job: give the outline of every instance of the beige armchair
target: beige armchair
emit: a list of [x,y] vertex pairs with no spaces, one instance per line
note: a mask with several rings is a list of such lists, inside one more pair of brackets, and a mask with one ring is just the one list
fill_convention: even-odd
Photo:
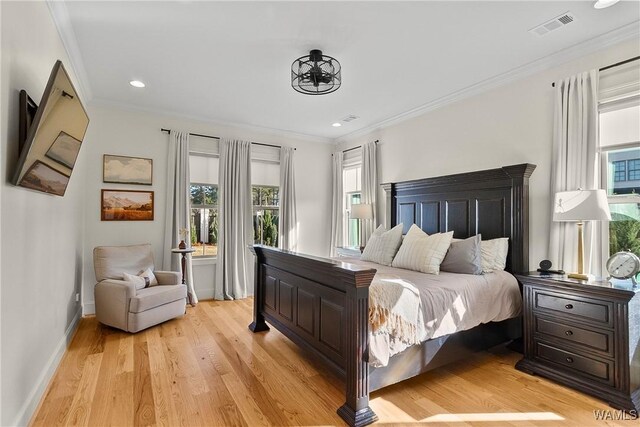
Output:
[[[181,273],[170,271],[155,271],[152,252],[150,244],[128,246],[96,247],[93,252],[95,276],[98,283],[95,286],[95,303],[97,320],[102,323],[129,332],[136,332],[185,314],[187,289],[181,282]],[[134,282],[123,280],[123,273],[138,275],[148,268],[152,270],[158,281],[156,286],[137,288]]]

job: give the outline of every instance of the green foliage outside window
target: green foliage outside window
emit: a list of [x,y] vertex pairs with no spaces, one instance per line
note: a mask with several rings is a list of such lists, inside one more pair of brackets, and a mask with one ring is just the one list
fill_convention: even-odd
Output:
[[278,243],[279,209],[279,188],[267,186],[253,186],[252,191],[254,238],[255,244],[262,244],[270,246],[277,247]]
[[640,221],[634,220],[625,220],[621,221],[610,221],[610,237],[609,235],[610,255],[611,254],[624,250],[628,250],[640,256]]

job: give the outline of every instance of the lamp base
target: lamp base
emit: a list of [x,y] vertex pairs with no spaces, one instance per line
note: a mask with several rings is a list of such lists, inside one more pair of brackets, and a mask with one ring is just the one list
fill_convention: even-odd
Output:
[[595,276],[587,274],[575,273],[571,273],[566,276],[569,278],[588,281],[595,279]]

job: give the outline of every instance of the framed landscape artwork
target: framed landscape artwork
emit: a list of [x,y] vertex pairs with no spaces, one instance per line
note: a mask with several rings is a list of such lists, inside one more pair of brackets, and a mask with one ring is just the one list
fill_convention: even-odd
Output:
[[20,183],[20,186],[31,189],[60,196],[64,196],[70,177],[37,160],[36,160],[26,173]]
[[110,183],[147,185],[152,185],[152,181],[153,159],[141,158],[105,154],[103,157],[103,183]]
[[68,168],[73,169],[81,146],[81,142],[75,138],[62,131],[61,131],[58,136],[49,149],[45,154],[45,156],[58,163]]
[[120,190],[103,189],[101,196],[101,221],[152,221],[154,218],[154,191]]

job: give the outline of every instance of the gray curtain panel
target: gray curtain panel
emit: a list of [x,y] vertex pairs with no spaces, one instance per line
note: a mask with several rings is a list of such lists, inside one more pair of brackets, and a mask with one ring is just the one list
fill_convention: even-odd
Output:
[[[171,253],[171,248],[177,248],[181,239],[180,230],[187,230],[184,240],[189,248],[191,244],[190,233],[190,184],[189,161],[189,133],[171,130],[169,137],[169,149],[168,154],[165,221],[163,269],[181,272],[181,255]],[[193,306],[197,305],[198,299],[194,289],[191,254],[187,254],[185,280],[188,292],[188,302]]]
[[[598,70],[592,70],[566,78],[560,82],[556,82],[556,89],[553,146],[553,163],[551,181],[551,201],[556,192],[580,189],[588,190],[597,189],[599,180],[598,155]],[[551,221],[549,247],[550,260],[565,271],[572,272],[577,270],[577,224]],[[601,223],[589,220],[585,224],[585,272],[600,274],[602,270],[601,243]],[[550,214],[553,218],[553,201]]]
[[332,154],[332,195],[331,218],[330,256],[334,257],[337,255],[336,248],[343,245],[343,234],[344,216],[345,210],[344,206],[343,185],[343,153],[339,151]]
[[363,242],[365,245],[369,238],[376,228],[377,220],[376,212],[377,208],[378,174],[377,173],[377,144],[373,142],[362,145],[362,203],[372,205],[373,213],[373,220],[362,220],[363,236]]
[[219,184],[219,220],[218,249],[214,298],[218,300],[229,300],[246,298],[251,276],[250,271],[253,264],[253,257],[248,248],[253,242],[252,206],[251,191],[251,143],[247,141],[221,139],[220,145]]
[[278,242],[279,248],[293,251],[297,250],[297,236],[298,232],[296,204],[295,178],[294,159],[294,148],[282,146],[280,150],[280,210],[278,238]]

